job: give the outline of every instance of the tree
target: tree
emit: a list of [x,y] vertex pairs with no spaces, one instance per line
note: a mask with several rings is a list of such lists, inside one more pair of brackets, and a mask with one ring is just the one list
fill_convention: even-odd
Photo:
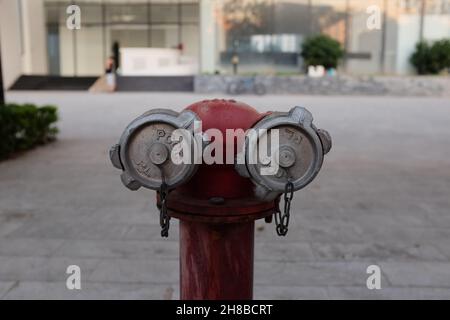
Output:
[[2,69],[1,52],[1,47],[0,50],[0,106],[1,106],[5,104],[4,92],[3,79]]
[[321,65],[328,69],[333,68],[337,68],[339,61],[342,57],[344,53],[341,44],[337,41],[326,35],[320,35],[309,38],[303,43],[302,48],[301,56],[303,57],[306,66],[316,66]]

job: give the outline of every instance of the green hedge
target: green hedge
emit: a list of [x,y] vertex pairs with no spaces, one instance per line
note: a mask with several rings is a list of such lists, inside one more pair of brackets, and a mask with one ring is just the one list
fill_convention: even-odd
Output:
[[49,106],[37,107],[31,104],[18,105],[16,104],[8,104],[6,105],[0,105],[0,159],[3,159],[15,152],[29,149],[37,145],[46,143],[55,139],[58,131],[55,125],[58,119],[57,108],[53,106]]
[[418,74],[422,75],[429,74],[437,74],[441,72],[446,69],[450,68],[450,39],[443,39],[430,44],[424,41],[418,43],[415,50],[410,59],[411,64],[414,66]]

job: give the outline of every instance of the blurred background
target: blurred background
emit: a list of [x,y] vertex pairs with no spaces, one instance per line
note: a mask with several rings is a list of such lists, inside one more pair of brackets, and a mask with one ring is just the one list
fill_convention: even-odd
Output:
[[[11,1],[3,0],[1,4],[1,27],[2,57],[9,62],[4,65],[5,88],[11,86],[20,75],[36,75],[78,77],[95,77],[103,74],[106,59],[113,54],[112,48],[115,43],[121,48],[155,48],[176,49],[182,58],[174,62],[168,57],[157,62],[167,75],[209,73],[232,73],[231,59],[234,53],[239,54],[239,63],[241,72],[298,73],[302,68],[303,62],[300,55],[302,43],[309,37],[319,34],[327,35],[339,42],[346,52],[338,69],[351,74],[384,74],[409,75],[415,72],[408,60],[420,40],[434,41],[449,37],[450,3],[446,0],[219,0],[111,0],[71,1],[59,0]],[[74,32],[66,27],[68,16],[66,9],[72,2],[81,7],[82,28]],[[366,9],[375,5],[380,11],[382,20],[379,29],[367,29],[367,21],[370,15]],[[146,61],[138,56],[130,57],[135,68],[142,68]],[[154,68],[147,75],[165,73]],[[178,68],[170,68],[171,63],[184,65]],[[133,74],[137,71],[131,67],[125,73]]]

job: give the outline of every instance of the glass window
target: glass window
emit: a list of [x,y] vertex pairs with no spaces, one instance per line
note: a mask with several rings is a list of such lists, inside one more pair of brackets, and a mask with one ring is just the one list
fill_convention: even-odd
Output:
[[173,1],[166,1],[169,3],[157,3],[151,2],[151,23],[177,23],[179,19],[179,15],[181,11],[178,3]]
[[64,24],[66,23],[67,15],[66,10],[68,5],[70,5],[70,2],[66,1],[46,1],[45,4],[46,20],[47,24]]
[[149,47],[149,32],[147,26],[131,25],[128,26],[116,25],[107,28],[108,40],[107,48],[108,52],[111,52],[111,49],[114,42],[118,42],[120,47]]
[[[178,48],[181,42],[184,55],[197,59],[199,52],[199,5],[198,0],[58,0],[44,0],[46,15],[48,51],[48,56],[51,73],[70,76],[76,75],[83,76],[103,73],[105,58],[112,53],[112,44],[117,41],[121,47],[149,47]],[[66,29],[67,7],[73,3],[81,7],[81,30],[70,30]]]
[[46,8],[46,20],[47,24],[59,24],[61,19],[61,13],[60,6],[58,5],[47,5]]
[[199,7],[197,3],[191,3],[187,4],[181,4],[181,22],[184,23],[197,23],[199,20]]
[[[339,41],[343,45],[345,45],[347,14],[347,4],[346,0],[316,0],[312,2],[312,23],[311,27],[314,34],[318,34],[320,33],[325,34]],[[364,2],[359,0],[357,1]]]
[[[230,72],[231,68],[231,60],[235,52],[238,54],[240,63],[238,68],[242,72],[272,72],[282,64],[287,64],[291,67],[297,68],[297,54],[298,48],[293,53],[292,44],[292,35],[280,34],[287,30],[279,27],[276,22],[278,18],[282,19],[281,9],[275,5],[279,1],[267,0],[246,0],[242,1],[232,0],[224,0],[220,9],[217,37],[220,39],[218,56],[222,69]],[[274,12],[278,9],[278,15]],[[294,47],[296,41],[294,38]]]
[[159,48],[177,48],[179,44],[179,34],[177,25],[171,25],[166,24],[162,25],[152,25],[151,32],[151,46]]
[[130,3],[126,4],[106,4],[106,11],[107,23],[112,23],[135,24],[148,24],[148,8],[146,4],[134,3]]
[[48,63],[48,70],[50,75],[60,75],[60,55],[59,30],[59,26],[52,24],[47,26],[47,45],[48,57],[47,55]]
[[312,16],[311,15],[311,7],[308,0],[276,0],[274,3],[274,21],[273,25],[275,34],[294,34],[303,38],[312,32],[311,25]]
[[96,4],[95,3],[91,3],[77,2],[77,5],[79,5],[81,10],[81,18],[82,24],[101,24],[102,22],[103,16],[102,7],[100,3]]
[[265,35],[272,34],[272,8],[269,1],[257,0],[225,0],[223,4],[222,11],[224,30],[226,33],[226,50],[230,52],[232,51],[247,52],[252,51],[251,38],[254,35]]

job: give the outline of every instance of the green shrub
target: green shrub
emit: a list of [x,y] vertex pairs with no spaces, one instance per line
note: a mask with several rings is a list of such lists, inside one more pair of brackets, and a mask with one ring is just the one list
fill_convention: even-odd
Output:
[[437,62],[437,66],[439,69],[439,71],[442,71],[443,69],[450,68],[450,39],[441,39],[443,40],[436,41],[433,45],[431,49],[431,54],[433,58],[433,60]]
[[58,131],[54,124],[58,121],[57,108],[53,106],[47,106],[39,107],[29,104],[20,105],[14,104],[8,104],[0,107],[0,159],[5,158],[13,152],[27,150],[37,145],[46,143],[55,139]]
[[417,44],[415,51],[412,55],[410,59],[411,64],[415,67],[416,71],[419,75],[430,74],[435,74],[439,72],[439,71],[436,65],[433,61],[431,53],[431,46],[427,42],[423,41]]
[[321,65],[328,69],[333,68],[337,68],[339,61],[343,57],[344,51],[339,42],[326,35],[319,35],[308,39],[303,43],[301,56],[303,57],[306,66],[314,66]]
[[422,75],[427,74],[437,74],[447,68],[450,68],[450,39],[443,39],[435,42],[431,45],[424,41],[418,43],[415,50],[410,59],[411,64],[414,66],[418,74]]

